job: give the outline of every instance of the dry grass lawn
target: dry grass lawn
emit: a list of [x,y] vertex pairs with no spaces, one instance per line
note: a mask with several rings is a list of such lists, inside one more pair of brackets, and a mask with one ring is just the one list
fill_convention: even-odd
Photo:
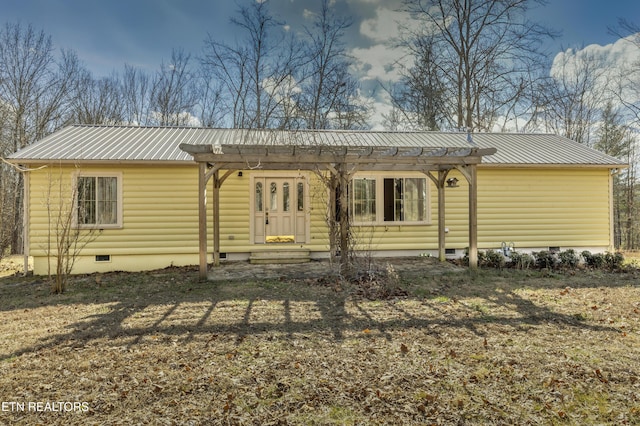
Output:
[[199,283],[194,269],[173,269],[135,274],[118,273],[75,277],[65,295],[50,295],[47,284],[37,277],[0,277],[0,424],[118,425],[125,424],[195,425],[206,424],[560,424],[640,424],[640,291],[637,273],[576,272],[551,274],[538,272],[480,270],[476,275],[457,268],[438,269],[432,259],[424,259],[424,268],[403,273],[402,263],[395,266],[407,295],[378,301],[360,297],[352,286],[339,285],[332,279],[276,279]]

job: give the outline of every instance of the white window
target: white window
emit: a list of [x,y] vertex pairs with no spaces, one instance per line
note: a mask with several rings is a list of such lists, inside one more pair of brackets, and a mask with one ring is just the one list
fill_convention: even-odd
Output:
[[384,178],[384,221],[407,222],[423,222],[426,220],[427,208],[427,185],[426,178]]
[[352,220],[355,222],[374,222],[376,219],[376,179],[358,178],[352,180],[351,197],[352,201],[351,208]]
[[382,224],[397,223],[407,223],[424,224],[429,222],[429,209],[428,182],[426,177],[391,177],[380,176],[376,177],[359,177],[352,179],[350,190],[351,216],[354,223],[378,223]]
[[79,227],[84,227],[91,228],[95,227],[108,228],[117,228],[122,226],[122,199],[121,176],[114,174],[78,174],[75,179],[76,185],[76,200],[77,212],[76,221]]

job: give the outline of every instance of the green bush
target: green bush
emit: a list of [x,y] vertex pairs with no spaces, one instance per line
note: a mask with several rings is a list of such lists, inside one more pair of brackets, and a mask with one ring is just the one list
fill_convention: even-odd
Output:
[[[483,256],[483,261],[478,263],[482,266],[493,268],[502,268],[505,264],[505,259],[502,253],[498,251],[491,250],[487,250]],[[479,258],[480,260],[480,255]]]
[[605,256],[600,253],[593,254],[589,251],[586,250],[581,253],[582,258],[584,259],[585,265],[591,268],[598,269],[602,268],[605,264]]
[[606,268],[612,271],[618,271],[622,269],[624,260],[624,257],[622,253],[618,252],[613,253],[607,252],[604,256],[604,261]]
[[568,249],[563,251],[558,254],[558,259],[560,267],[571,269],[575,269],[579,265],[580,259],[578,255],[574,249]]
[[533,252],[532,254],[535,261],[535,265],[540,269],[547,269],[551,270],[555,267],[557,262],[556,257],[552,252],[545,250],[538,252]]

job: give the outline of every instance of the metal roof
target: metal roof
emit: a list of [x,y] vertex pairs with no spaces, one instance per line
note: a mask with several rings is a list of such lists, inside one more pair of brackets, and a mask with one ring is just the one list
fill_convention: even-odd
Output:
[[87,125],[73,125],[52,133],[41,140],[9,156],[8,160],[14,163],[41,163],[53,161],[84,163],[93,162],[193,162],[193,157],[179,148],[180,144],[207,145],[297,145],[301,146],[318,145],[357,147],[419,147],[442,148],[466,148],[473,146],[480,148],[496,148],[498,153],[483,157],[483,164],[504,165],[583,165],[622,167],[627,163],[563,137],[547,134],[493,133],[473,133],[469,142],[467,133],[457,132],[395,132],[373,131],[297,130],[290,131],[274,130],[220,129],[185,127],[91,126]]

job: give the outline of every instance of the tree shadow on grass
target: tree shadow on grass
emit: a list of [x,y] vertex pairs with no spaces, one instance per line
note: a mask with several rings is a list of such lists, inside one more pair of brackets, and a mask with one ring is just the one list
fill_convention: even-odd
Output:
[[[171,339],[183,344],[202,341],[207,343],[219,336],[225,336],[239,346],[248,336],[274,336],[279,339],[289,339],[321,333],[334,341],[367,337],[363,330],[374,330],[389,341],[394,332],[409,328],[423,330],[425,334],[437,335],[440,329],[465,329],[478,336],[484,336],[487,322],[518,331],[546,324],[599,332],[618,332],[616,328],[585,321],[574,314],[557,312],[524,296],[518,289],[522,284],[502,284],[498,292],[492,279],[476,280],[464,271],[455,271],[446,276],[432,277],[425,268],[426,289],[433,297],[396,300],[370,301],[353,296],[347,291],[337,291],[329,286],[319,286],[315,280],[282,278],[252,281],[199,282],[194,269],[178,269],[139,274],[106,274],[99,280],[91,276],[78,279],[66,296],[59,298],[52,296],[30,299],[34,289],[41,292],[43,283],[16,285],[12,287],[14,308],[2,307],[0,315],[20,309],[38,315],[39,310],[55,307],[60,311],[60,321],[78,305],[95,305],[96,309],[51,333],[42,332],[39,341],[8,350],[0,350],[0,361],[45,349],[61,347],[83,347],[107,339],[129,348],[135,348],[152,339]],[[561,284],[549,282],[538,277],[530,283],[537,282],[539,287],[561,288]]]

